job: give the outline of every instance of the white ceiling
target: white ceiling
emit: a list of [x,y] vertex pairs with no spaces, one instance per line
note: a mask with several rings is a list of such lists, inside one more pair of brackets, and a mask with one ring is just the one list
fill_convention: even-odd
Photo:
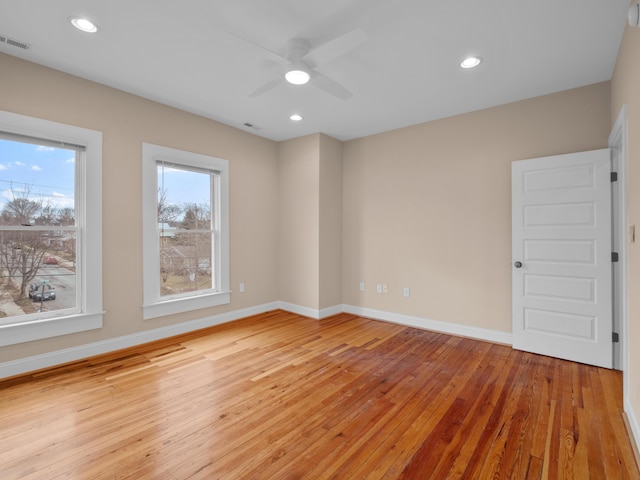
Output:
[[[279,141],[318,132],[346,140],[611,79],[630,0],[173,0],[0,0],[0,34],[32,46],[28,52],[0,43],[0,51],[101,83]],[[284,69],[253,43],[282,55],[288,40],[297,36],[308,40],[313,48],[360,27],[368,36],[362,45],[317,69],[348,89],[353,95],[348,101],[336,98],[310,84],[303,86],[282,84],[258,97],[248,96],[266,82],[282,74]],[[74,29],[67,20],[71,16],[86,16],[98,24],[101,30],[92,36]],[[462,70],[458,63],[469,54],[480,55],[485,61],[475,70]],[[295,124],[288,117],[296,111],[305,119]]]

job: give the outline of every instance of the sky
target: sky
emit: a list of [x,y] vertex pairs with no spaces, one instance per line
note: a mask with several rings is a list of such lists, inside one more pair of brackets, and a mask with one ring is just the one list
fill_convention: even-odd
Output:
[[168,203],[181,206],[194,203],[209,206],[210,202],[210,176],[206,174],[193,171],[178,169],[167,167],[158,167],[158,184],[159,188],[165,187]]
[[0,139],[0,212],[14,197],[14,193],[18,196],[30,188],[29,198],[36,200],[42,199],[45,204],[49,201],[54,208],[74,208],[75,151],[66,149],[51,147]]

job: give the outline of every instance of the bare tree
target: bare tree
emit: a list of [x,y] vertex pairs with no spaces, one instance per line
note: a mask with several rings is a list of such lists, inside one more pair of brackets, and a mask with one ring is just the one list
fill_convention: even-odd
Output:
[[19,239],[16,257],[18,261],[17,270],[20,276],[20,298],[26,297],[27,285],[36,277],[46,251],[46,246],[42,240],[41,232],[34,231],[32,232],[19,232]]
[[74,209],[70,208],[63,208],[56,211],[56,220],[63,226],[69,226],[75,224],[75,216]]
[[19,263],[19,251],[20,247],[16,241],[15,232],[3,232],[0,236],[0,265],[4,267],[5,273],[3,276],[3,280],[7,283],[11,281],[16,275]]
[[0,245],[0,261],[9,281],[17,281],[20,292],[20,298],[25,298],[27,291],[27,287],[37,274],[46,251],[46,246],[42,240],[41,232],[37,231],[19,231],[17,232],[4,232]]
[[48,201],[47,204],[43,204],[40,209],[36,213],[38,214],[34,218],[34,223],[37,225],[53,225],[56,219],[56,214],[55,210],[51,204]]
[[[206,204],[189,203],[185,205],[184,210],[185,212],[181,223],[179,227],[185,230],[196,230],[193,232],[185,232],[178,235],[178,243],[189,249],[190,254],[187,260],[190,280],[193,284],[193,289],[197,290],[199,287],[199,277],[203,276],[208,276],[211,268],[212,254],[212,243],[211,235],[208,231],[211,227],[212,221],[210,207]],[[206,283],[211,283],[210,277],[206,281]]]
[[211,215],[210,210],[207,204],[187,203],[184,207],[184,215],[179,228],[187,230],[209,229],[211,224]]
[[30,199],[31,187],[25,185],[25,189],[17,192],[12,183],[11,187],[12,199],[5,206],[1,215],[2,223],[8,225],[30,225],[33,223],[37,213],[41,211],[43,207],[43,202]]
[[179,206],[174,204],[170,204],[167,199],[167,191],[163,188],[159,188],[158,191],[157,216],[157,222],[161,224],[170,224],[178,218],[182,212],[182,208]]
[[18,227],[15,231],[5,231],[0,238],[0,260],[3,268],[10,280],[18,280],[20,289],[20,298],[26,297],[27,285],[36,277],[46,251],[46,245],[41,231],[31,231],[19,230],[20,226],[32,226],[39,217],[43,222],[52,212],[51,206],[42,199],[38,200],[30,199],[31,187],[26,184],[23,190],[18,191],[11,186],[12,198],[5,206],[0,214],[0,220],[3,224]]

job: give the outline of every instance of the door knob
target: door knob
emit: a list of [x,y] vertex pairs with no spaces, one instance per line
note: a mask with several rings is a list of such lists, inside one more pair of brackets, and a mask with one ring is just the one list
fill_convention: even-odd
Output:
[[517,268],[521,268],[523,264],[519,261],[516,261],[514,264],[515,267]]

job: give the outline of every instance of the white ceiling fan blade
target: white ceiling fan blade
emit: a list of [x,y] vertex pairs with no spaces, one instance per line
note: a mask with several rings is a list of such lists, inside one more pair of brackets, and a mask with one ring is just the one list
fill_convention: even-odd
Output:
[[239,40],[249,47],[257,51],[261,54],[265,55],[272,61],[281,65],[289,65],[291,62],[281,55],[268,49],[249,40],[245,38],[229,32],[225,32],[234,38]]
[[255,97],[259,96],[276,87],[283,83],[284,80],[282,76],[271,80],[267,82],[261,86],[249,95],[249,97]]
[[313,67],[316,67],[329,62],[347,53],[361,45],[366,41],[367,35],[364,30],[359,28],[338,37],[314,49],[301,58],[303,61]]
[[326,76],[318,72],[314,71],[313,74],[313,78],[312,82],[315,86],[328,93],[344,100],[347,100],[352,97],[352,93],[344,87],[338,83]]

